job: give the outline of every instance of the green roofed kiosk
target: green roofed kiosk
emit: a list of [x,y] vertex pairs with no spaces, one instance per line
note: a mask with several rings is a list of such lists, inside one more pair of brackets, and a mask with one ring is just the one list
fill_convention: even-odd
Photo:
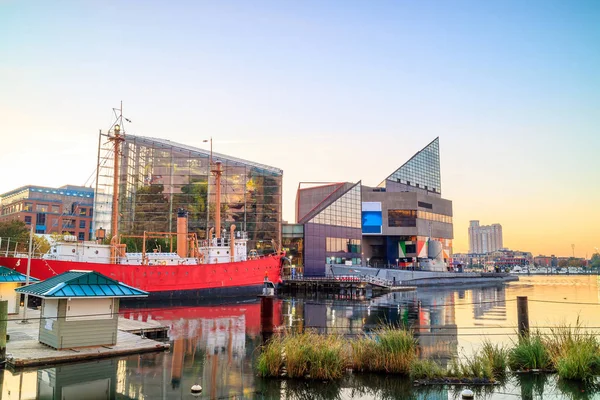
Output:
[[59,350],[69,348],[92,346],[112,345],[116,344],[117,337],[119,298],[147,297],[149,293],[124,284],[93,271],[69,271],[40,282],[16,289],[17,293],[25,293],[42,298],[42,304],[39,334],[39,342]]
[[[8,314],[18,314],[20,309],[20,297],[22,295],[14,290],[26,284],[26,275],[20,273],[7,267],[0,266],[0,300],[8,300]],[[30,276],[29,282],[32,283],[40,280]]]

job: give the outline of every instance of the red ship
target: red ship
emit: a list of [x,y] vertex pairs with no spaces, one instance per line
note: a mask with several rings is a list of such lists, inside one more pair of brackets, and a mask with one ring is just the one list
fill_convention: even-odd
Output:
[[[221,231],[220,213],[222,164],[218,161],[213,163],[211,158],[211,171],[215,177],[216,190],[215,227],[209,230],[208,240],[199,241],[194,233],[187,233],[187,214],[182,210],[178,213],[177,233],[159,232],[146,232],[138,236],[118,235],[118,184],[119,156],[114,158],[114,182],[111,232],[113,237],[109,245],[91,241],[79,242],[75,237],[52,244],[50,251],[41,258],[0,257],[0,264],[26,274],[29,260],[31,276],[43,280],[70,270],[93,270],[126,284],[149,292],[151,297],[184,298],[207,298],[221,296],[242,296],[260,294],[265,280],[278,283],[281,277],[281,269],[285,254],[278,248],[274,254],[259,257],[255,251],[247,252],[247,235],[243,232],[235,232],[236,226],[231,224],[229,234]],[[146,252],[145,244],[147,239],[161,237],[176,237],[177,252],[161,252]],[[126,245],[120,243],[121,237],[136,237],[143,240],[142,253],[127,253]],[[119,124],[115,124],[110,139],[114,145],[114,155],[120,155],[120,145],[124,140]]]

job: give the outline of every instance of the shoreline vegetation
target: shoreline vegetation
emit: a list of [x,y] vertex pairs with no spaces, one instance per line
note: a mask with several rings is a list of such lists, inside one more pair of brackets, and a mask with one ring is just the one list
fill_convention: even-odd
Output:
[[281,333],[274,336],[263,346],[257,360],[256,369],[259,376],[264,377],[306,379],[327,381],[339,379],[352,372],[365,373],[380,373],[407,376],[417,384],[462,384],[491,385],[503,380],[508,372],[519,373],[556,373],[561,380],[577,381],[591,383],[600,373],[600,344],[593,333],[587,332],[579,323],[574,326],[558,326],[545,333],[535,331],[526,337],[520,337],[510,345],[494,344],[487,338],[480,349],[469,357],[453,358],[444,366],[435,360],[419,358],[418,342],[410,330],[385,326],[355,338],[350,338],[334,335],[320,335],[311,331],[299,334]]

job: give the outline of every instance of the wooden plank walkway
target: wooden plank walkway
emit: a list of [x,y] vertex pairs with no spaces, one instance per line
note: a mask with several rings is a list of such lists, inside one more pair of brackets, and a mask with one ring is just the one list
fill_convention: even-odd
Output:
[[[110,346],[101,346],[56,350],[38,342],[40,318],[40,311],[28,309],[27,313],[28,323],[22,323],[22,312],[18,315],[14,314],[8,316],[7,332],[9,336],[7,344],[6,355],[7,364],[14,368],[18,368],[78,361],[157,351],[161,351],[169,348],[169,344],[153,340],[125,331],[125,330],[138,331],[155,330],[160,328],[159,323],[150,323],[119,318],[117,336],[117,344]],[[121,329],[121,324],[126,329]]]

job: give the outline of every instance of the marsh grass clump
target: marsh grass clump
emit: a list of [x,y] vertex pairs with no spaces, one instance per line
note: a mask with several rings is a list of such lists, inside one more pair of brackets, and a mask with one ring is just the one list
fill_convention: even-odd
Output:
[[257,360],[257,371],[259,376],[266,377],[276,377],[282,375],[284,370],[289,378],[306,378],[324,380],[336,379],[342,377],[348,364],[348,357],[345,343],[339,336],[324,336],[309,332],[297,335],[277,336],[272,339],[264,346]]
[[380,360],[378,344],[372,337],[366,336],[362,336],[350,342],[351,349],[350,366],[355,370],[363,372],[383,372],[383,362]]
[[487,338],[482,345],[481,352],[481,356],[489,363],[494,377],[499,378],[505,376],[507,367],[508,352],[505,346],[498,344],[492,344]]
[[528,337],[521,337],[514,347],[509,351],[508,358],[508,364],[510,369],[514,371],[524,371],[537,369],[542,370],[547,370],[552,369],[553,365],[550,355],[542,338],[539,334],[534,334]]
[[578,319],[574,327],[563,325],[551,329],[546,341],[547,347],[554,366],[557,371],[560,378],[572,380],[591,382],[596,375],[600,374],[600,346],[596,338],[593,334],[586,332],[583,328]]
[[488,359],[481,354],[477,353],[471,357],[466,357],[463,361],[456,358],[452,359],[446,375],[449,377],[460,379],[476,379],[493,380],[494,376],[491,365]]
[[274,336],[262,349],[262,351],[258,357],[257,364],[257,369],[258,375],[262,377],[272,376],[279,376],[283,366],[283,359],[282,355],[283,349],[283,342],[282,338],[278,336]]
[[339,336],[328,336],[314,335],[316,339],[313,344],[312,350],[309,354],[309,367],[308,374],[311,379],[328,380],[341,378],[345,372],[347,367],[347,354],[345,350],[345,344]]
[[385,327],[376,331],[370,336],[364,336],[355,340],[351,344],[352,354],[351,359],[353,368],[359,371],[372,372],[381,372],[408,375],[410,371],[411,365],[416,358],[417,354],[417,343],[413,336],[412,332],[404,329],[396,329],[392,327]]
[[377,334],[380,355],[383,360],[383,364],[385,372],[390,373],[395,373],[409,375],[411,363],[416,359],[417,343],[411,331],[400,329],[395,329],[391,327],[386,327],[378,331]]
[[582,381],[592,382],[595,376],[600,374],[600,356],[598,353],[598,346],[595,340],[589,340],[595,338],[589,338],[583,341],[569,351],[562,357],[558,359],[556,366],[557,371],[560,378]]
[[412,363],[410,369],[410,378],[414,380],[416,379],[429,380],[441,379],[447,376],[447,370],[443,368],[433,360],[427,360],[415,359]]

